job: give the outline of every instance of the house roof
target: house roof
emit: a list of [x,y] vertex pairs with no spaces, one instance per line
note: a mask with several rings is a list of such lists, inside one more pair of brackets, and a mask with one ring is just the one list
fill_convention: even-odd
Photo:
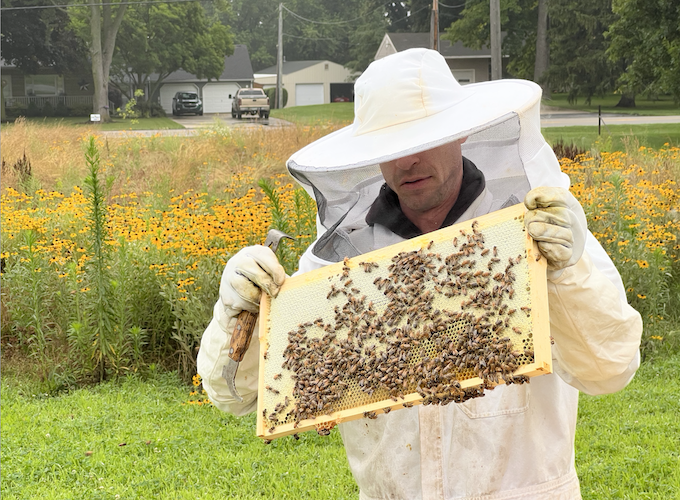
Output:
[[[306,61],[284,61],[282,69],[282,73],[285,74],[295,73],[296,72],[307,68],[323,62],[332,62],[325,60],[308,60]],[[276,65],[266,68],[262,69],[257,72],[259,74],[277,74],[277,66]]]
[[[227,80],[248,80],[252,81],[254,79],[252,65],[246,45],[234,45],[234,53],[230,56],[225,57],[224,69],[218,80],[222,81]],[[165,83],[178,82],[184,82],[207,81],[207,78],[199,78],[183,70],[179,70],[170,74],[164,81]]]
[[[459,41],[452,45],[449,40],[443,40],[441,37],[443,33],[440,33],[439,44],[439,52],[446,58],[487,57],[491,58],[491,53],[489,47],[484,47],[478,50],[466,47]],[[412,48],[430,48],[430,32],[425,33],[386,33],[398,52]]]

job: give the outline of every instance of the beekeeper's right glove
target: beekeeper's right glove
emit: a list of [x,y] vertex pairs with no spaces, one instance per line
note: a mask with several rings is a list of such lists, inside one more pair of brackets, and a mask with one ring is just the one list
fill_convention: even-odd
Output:
[[222,310],[216,305],[215,310],[215,316],[221,328],[226,332],[231,334],[236,324],[236,319],[242,310],[247,310],[256,314],[259,312],[259,306],[262,290],[272,297],[276,297],[286,278],[286,274],[273,251],[268,247],[257,245],[243,248],[228,260],[222,275],[219,292],[219,302],[222,306]]

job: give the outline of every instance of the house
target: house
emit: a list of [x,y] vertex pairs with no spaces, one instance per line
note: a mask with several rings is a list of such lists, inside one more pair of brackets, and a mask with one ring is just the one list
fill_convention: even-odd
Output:
[[[282,71],[282,85],[288,92],[287,107],[329,103],[342,100],[353,101],[353,83],[354,77],[353,73],[342,65],[326,60],[312,60],[308,61],[284,61]],[[273,66],[258,72],[255,76],[255,83],[265,88],[276,87],[277,67]]]
[[[487,81],[491,80],[490,68],[491,62],[491,52],[489,48],[485,47],[479,50],[467,48],[460,41],[452,45],[450,41],[441,39],[440,32],[439,43],[439,51],[445,59],[459,83],[464,84]],[[430,33],[386,33],[376,53],[375,60],[379,59],[391,54],[413,48],[430,48]]]
[[[71,115],[86,116],[91,113],[94,93],[91,74],[88,67],[82,74],[58,74],[50,68],[44,68],[34,75],[26,75],[16,68],[2,63],[2,89],[6,107],[10,111],[16,110],[13,114],[24,114],[32,106],[37,114],[44,113],[45,104],[49,103],[54,111],[65,105]],[[252,87],[254,80],[252,66],[246,45],[235,45],[233,55],[225,57],[224,69],[217,81],[210,81],[206,78],[199,78],[182,70],[171,73],[162,83],[158,92],[160,103],[168,115],[172,113],[172,99],[177,91],[197,91],[204,102],[204,113],[230,113],[232,97],[240,87]]]
[[210,81],[206,78],[199,78],[185,71],[181,70],[171,73],[163,82],[159,91],[159,102],[169,116],[172,111],[172,99],[176,92],[181,91],[197,92],[203,101],[203,108],[205,113],[230,113],[233,96],[239,88],[253,86],[254,78],[252,66],[246,45],[235,45],[233,55],[225,57],[224,70],[216,81]]
[[35,74],[25,74],[13,65],[8,65],[3,59],[1,63],[2,79],[2,94],[4,98],[6,108],[17,110],[17,113],[26,111],[30,106],[34,106],[37,112],[43,109],[48,102],[54,112],[59,107],[64,107],[70,110],[79,110],[83,116],[92,111],[94,89],[92,82],[92,76],[86,67],[79,73],[60,75],[50,68],[42,68]]

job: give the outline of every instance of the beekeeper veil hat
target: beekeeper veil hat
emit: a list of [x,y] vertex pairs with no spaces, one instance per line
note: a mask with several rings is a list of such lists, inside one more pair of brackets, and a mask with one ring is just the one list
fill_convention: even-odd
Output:
[[323,259],[336,262],[346,256],[342,242],[350,232],[366,226],[365,217],[384,182],[378,164],[434,148],[466,137],[462,153],[485,174],[486,186],[493,196],[495,209],[520,201],[531,188],[541,185],[569,187],[568,177],[560,172],[559,163],[540,132],[540,87],[533,82],[512,79],[460,85],[443,57],[436,51],[425,49],[409,49],[373,62],[355,83],[355,118],[353,124],[319,139],[292,155],[287,164],[290,174],[315,198],[318,209],[317,229],[321,240],[315,243],[314,254]]

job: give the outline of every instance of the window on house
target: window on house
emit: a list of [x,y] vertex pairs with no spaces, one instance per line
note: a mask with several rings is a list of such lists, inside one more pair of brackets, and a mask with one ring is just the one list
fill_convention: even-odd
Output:
[[64,93],[64,88],[63,77],[58,75],[31,75],[26,77],[26,91],[27,95],[42,96],[56,96]]
[[324,68],[326,70],[330,69],[329,68],[329,64],[327,63],[325,63]]

